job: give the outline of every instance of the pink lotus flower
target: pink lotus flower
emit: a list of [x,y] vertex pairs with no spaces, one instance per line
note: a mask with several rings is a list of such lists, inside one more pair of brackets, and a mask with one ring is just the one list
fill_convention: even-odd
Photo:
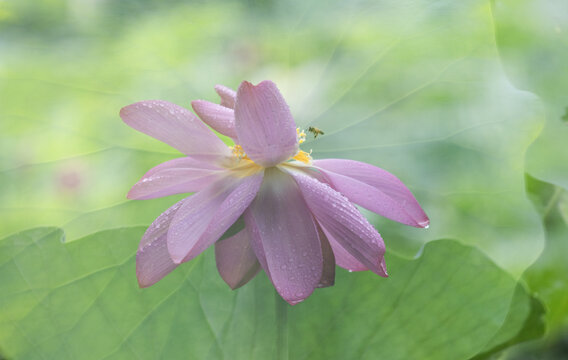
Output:
[[[430,222],[413,195],[396,177],[384,170],[361,162],[339,159],[312,160],[311,155],[298,148],[306,136],[296,126],[288,106],[274,83],[266,80],[255,86],[245,80],[236,92],[220,85],[215,88],[221,98],[221,105],[199,100],[191,103],[200,120],[186,109],[171,103],[155,100],[140,102],[121,108],[120,115],[126,124],[174,147],[187,156],[158,165],[147,172],[128,194],[129,199],[148,199],[182,193],[195,193],[172,206],[156,219],[143,236],[137,254],[137,276],[141,288],[153,285],[182,263],[193,259],[214,243],[218,272],[233,290],[245,284],[263,268],[279,293],[291,305],[305,300],[316,288],[334,285],[335,264],[351,271],[370,270],[381,276],[387,276],[384,258],[385,247],[381,236],[352,203],[357,204],[390,219],[416,227],[426,227]],[[237,145],[228,148],[206,125],[231,138]],[[244,227],[235,234],[218,241],[234,225],[244,219]]]

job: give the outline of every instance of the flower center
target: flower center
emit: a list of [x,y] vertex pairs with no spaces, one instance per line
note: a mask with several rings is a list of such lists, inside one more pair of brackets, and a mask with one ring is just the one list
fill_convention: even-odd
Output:
[[[252,164],[256,165],[247,155],[241,145],[235,145],[230,148],[234,157],[238,159],[238,161],[245,160],[246,165],[252,165]],[[299,150],[295,155],[287,160],[294,160],[299,161],[308,165],[310,165],[312,161],[311,154],[311,150],[309,153],[302,150]],[[298,128],[297,129],[298,143],[301,144],[306,141],[306,133]],[[245,164],[240,164],[239,167],[243,165]]]
[[232,152],[233,156],[237,157],[240,160],[244,159],[246,160],[250,160],[244,151],[244,150],[241,145],[233,145],[235,146],[231,147],[230,148]]

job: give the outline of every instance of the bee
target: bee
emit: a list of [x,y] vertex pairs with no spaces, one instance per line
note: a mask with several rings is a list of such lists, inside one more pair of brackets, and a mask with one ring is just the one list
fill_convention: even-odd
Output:
[[310,126],[309,128],[308,126],[308,132],[310,132],[314,135],[314,139],[317,138],[318,135],[322,135],[326,134],[320,129],[315,127]]

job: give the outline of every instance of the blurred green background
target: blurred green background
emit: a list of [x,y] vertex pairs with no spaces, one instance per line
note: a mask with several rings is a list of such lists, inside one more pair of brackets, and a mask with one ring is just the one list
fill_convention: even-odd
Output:
[[210,250],[150,289],[137,289],[133,257],[144,228],[183,195],[147,201],[126,201],[125,196],[131,186],[153,165],[180,156],[175,150],[127,127],[118,116],[119,108],[137,101],[160,98],[189,108],[191,99],[218,100],[212,86],[220,84],[236,88],[241,81],[276,81],[300,127],[317,126],[326,134],[302,145],[315,158],[349,158],[371,163],[394,173],[410,187],[432,220],[428,230],[410,228],[364,212],[386,240],[390,279],[339,270],[335,287],[316,291],[308,300],[288,310],[289,352],[290,359],[490,359],[563,359],[568,357],[568,191],[568,3],[562,0],[476,1],[412,0],[310,1],[0,0],[0,341],[0,359],[206,358],[263,359],[275,357],[273,291],[264,274],[234,293],[218,278]]

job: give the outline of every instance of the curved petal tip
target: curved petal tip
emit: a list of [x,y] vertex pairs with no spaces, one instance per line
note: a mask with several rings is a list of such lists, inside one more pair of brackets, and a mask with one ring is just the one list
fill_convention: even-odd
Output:
[[236,97],[236,92],[230,88],[227,87],[222,85],[215,85],[215,90],[220,97],[221,101],[220,105],[234,110]]
[[428,229],[430,225],[430,221],[427,217],[425,221],[418,222],[418,226],[425,229]]
[[383,258],[380,263],[379,266],[382,273],[381,272],[380,276],[385,277],[385,278],[389,276],[387,272],[386,263],[384,259],[385,258]]

